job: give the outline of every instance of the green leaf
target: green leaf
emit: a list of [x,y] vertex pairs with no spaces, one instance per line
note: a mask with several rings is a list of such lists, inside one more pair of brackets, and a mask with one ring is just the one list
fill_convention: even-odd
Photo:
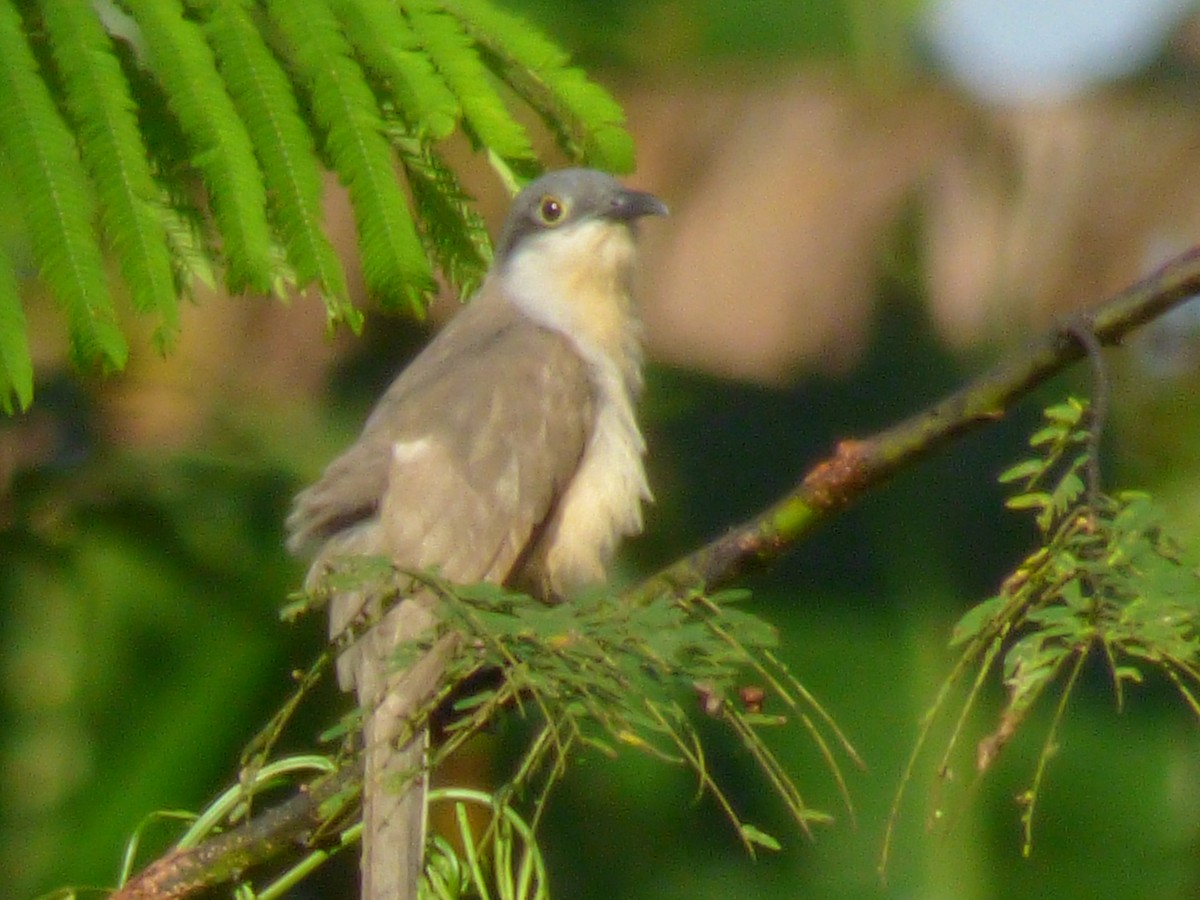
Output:
[[421,232],[427,252],[463,297],[472,294],[483,278],[492,259],[492,250],[486,225],[450,168],[439,158],[429,143],[409,138],[392,138],[406,172],[421,225]]
[[394,161],[383,132],[385,128],[376,99],[361,70],[351,58],[352,50],[344,38],[336,19],[322,1],[306,5],[304,16],[297,16],[291,3],[286,0],[272,0],[266,5],[269,17],[284,39],[283,51],[308,92],[313,114],[324,131],[324,149],[343,183],[347,186],[358,230],[363,275],[369,291],[387,308],[406,306],[414,316],[423,317],[427,300],[436,287],[409,208],[395,176]]
[[569,57],[527,22],[498,8],[486,0],[444,0],[444,7],[457,18],[471,37],[488,52],[487,58],[499,75],[513,86],[530,105],[539,112],[569,158],[582,160],[590,165],[616,173],[627,173],[634,169],[633,140],[626,129],[624,112],[612,96],[578,69],[568,65]]
[[26,334],[26,322],[21,304],[19,288],[9,257],[0,252],[0,410],[11,415],[16,409],[27,410],[32,401],[34,388],[32,362]]
[[1055,511],[1060,515],[1068,511],[1083,494],[1085,490],[1084,480],[1073,470],[1064,474],[1052,492],[1052,505]]
[[1007,603],[1009,599],[1003,595],[996,595],[974,605],[961,617],[954,627],[950,642],[950,646],[956,646],[981,636],[994,625],[994,619]]
[[1009,498],[1005,502],[1006,507],[1013,510],[1042,509],[1052,505],[1051,495],[1045,492],[1031,492],[1033,493],[1022,494]]
[[1080,579],[1076,577],[1066,581],[1059,590],[1057,596],[1075,615],[1088,614],[1093,610],[1094,604],[1092,598],[1084,595]]
[[[1012,690],[1014,698],[1019,696],[1031,699],[1053,678],[1062,662],[1074,652],[1072,648],[1059,642],[1049,641],[1039,632],[1033,632],[1012,645],[1006,654],[1004,662],[1005,680]],[[1019,706],[1014,699],[1013,707]]]
[[[128,354],[110,294],[105,256],[109,252],[135,310],[154,316],[154,342],[166,351],[179,331],[180,299],[223,278],[227,289],[286,295],[294,288],[321,294],[330,323],[360,324],[341,262],[326,232],[323,210],[328,165],[347,187],[358,231],[359,259],[368,291],[385,306],[405,305],[419,316],[435,288],[435,264],[465,294],[478,284],[491,259],[482,218],[437,149],[459,124],[482,147],[508,187],[517,187],[540,169],[525,122],[507,106],[514,97],[530,103],[571,159],[615,171],[629,170],[634,156],[620,107],[603,89],[587,80],[563,52],[521,20],[481,0],[445,3],[418,0],[126,0],[110,16],[87,2],[0,0],[0,165],[13,202],[19,208],[40,275],[66,314],[74,361],[120,369]],[[5,405],[26,403],[34,379],[23,364],[25,335],[6,334]],[[20,328],[13,303],[7,303],[7,327]],[[408,193],[396,178],[397,158],[404,164]]]
[[139,131],[134,101],[113,47],[94,10],[87,4],[43,0],[41,7],[50,49],[62,79],[66,106],[75,127],[82,159],[95,185],[106,239],[116,256],[135,308],[142,312],[156,312],[159,322],[154,334],[157,345],[164,350],[172,344],[179,328],[179,303],[166,232],[158,209],[166,196],[153,177],[146,148]]
[[533,162],[536,158],[527,132],[509,111],[495,86],[494,78],[482,62],[471,38],[460,26],[459,22],[444,11],[441,4],[432,0],[402,0],[401,5],[407,15],[411,28],[437,70],[456,96],[464,114],[467,127],[483,146],[505,160]]
[[713,604],[722,607],[735,603],[745,602],[753,599],[753,592],[748,589],[735,587],[725,589],[709,594],[707,599]]
[[94,225],[95,201],[74,142],[49,93],[23,31],[21,17],[10,3],[0,3],[0,138],[5,164],[5,183],[20,203],[40,273],[67,314],[72,356],[78,365],[100,362],[105,369],[120,369],[127,359],[127,345],[118,328]]
[[345,321],[356,331],[361,322],[361,314],[352,306],[342,266],[323,228],[323,179],[310,133],[299,113],[292,87],[281,65],[265,43],[251,14],[249,0],[195,0],[195,5],[208,7],[204,31],[212,44],[220,70],[260,160],[269,198],[269,211],[283,239],[289,261],[302,288],[315,282],[324,301],[330,326]]
[[[1030,442],[1042,448],[1042,458],[1020,462],[1005,472],[1002,480],[1049,484],[1045,492],[1024,491],[1006,502],[1013,509],[1034,509],[1045,544],[1032,552],[1006,580],[1000,597],[993,597],[964,615],[954,630],[953,643],[967,645],[942,686],[933,710],[924,719],[916,750],[923,744],[951,686],[973,666],[979,670],[941,760],[947,766],[970,710],[999,653],[1003,653],[1003,679],[1010,695],[997,730],[979,745],[979,762],[984,769],[1024,722],[1031,707],[1068,665],[1069,672],[1056,707],[1032,787],[1024,796],[1027,836],[1032,809],[1059,724],[1090,651],[1101,650],[1109,667],[1120,708],[1125,682],[1140,683],[1146,664],[1162,669],[1189,708],[1200,717],[1200,573],[1188,553],[1163,530],[1162,517],[1143,493],[1099,494],[1081,506],[1087,467],[1093,463],[1091,434],[1084,425],[1087,405],[1074,399],[1046,411],[1047,424]],[[907,781],[917,757],[914,750],[904,777]]]
[[756,615],[734,608],[722,608],[720,619],[723,626],[736,637],[739,642],[748,647],[769,648],[778,646],[779,640],[778,630],[770,623]]
[[740,832],[743,838],[747,843],[762,847],[774,851],[778,851],[782,849],[778,840],[771,835],[747,823],[743,823],[740,828]]
[[1074,429],[1080,423],[1087,408],[1086,404],[1074,398],[1070,398],[1064,403],[1052,405],[1043,411],[1044,417],[1051,422],[1065,426],[1069,429]]
[[1116,667],[1113,671],[1113,676],[1116,681],[1137,684],[1143,683],[1144,677],[1141,671],[1138,667],[1130,665],[1122,665]]
[[481,582],[468,585],[455,585],[453,589],[454,595],[461,599],[499,608],[510,609],[516,604],[527,603],[532,604],[534,601],[526,595],[512,592],[499,585],[489,582]]
[[1037,447],[1052,443],[1058,443],[1064,440],[1069,430],[1060,425],[1053,424],[1044,427],[1036,432],[1030,437],[1029,442],[1030,446]]
[[264,184],[248,132],[219,75],[213,53],[198,25],[185,17],[180,0],[124,0],[139,28],[150,64],[189,143],[190,160],[202,171],[217,225],[223,237],[227,262],[226,282],[231,291],[253,290],[262,294],[271,291],[275,267],[272,261],[271,233],[266,214],[267,200]]
[[190,209],[185,200],[173,198],[171,206],[164,206],[159,209],[159,214],[170,248],[172,265],[177,282],[185,293],[189,293],[193,284],[200,283],[212,291],[218,290],[218,281],[213,266],[212,256],[205,244],[202,223],[197,212]]
[[[1025,620],[1037,626],[1038,637],[1043,641],[1050,638],[1064,638],[1066,643],[1073,644],[1085,643],[1093,634],[1093,629],[1084,617],[1080,615],[1080,611],[1063,604],[1055,602],[1041,608],[1030,611]],[[1082,611],[1086,611],[1086,606],[1082,606]]]
[[377,90],[395,103],[409,133],[419,139],[440,140],[449,136],[458,122],[461,110],[458,100],[435,69],[398,5],[390,0],[332,0],[331,4],[351,44],[378,81]]
[[333,593],[350,592],[366,589],[379,590],[381,586],[392,584],[396,574],[395,566],[388,557],[376,555],[357,555],[339,559],[336,566],[328,571],[321,579],[321,587]]
[[996,479],[1003,484],[1032,479],[1041,475],[1047,470],[1048,462],[1041,458],[1030,458],[1020,462],[1003,471]]

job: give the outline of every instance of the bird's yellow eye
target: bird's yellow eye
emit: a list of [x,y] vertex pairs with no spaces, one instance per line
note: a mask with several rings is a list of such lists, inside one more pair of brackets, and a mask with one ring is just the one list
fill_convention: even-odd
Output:
[[552,226],[558,224],[566,214],[566,204],[557,197],[550,194],[542,197],[537,208],[538,217],[543,224]]

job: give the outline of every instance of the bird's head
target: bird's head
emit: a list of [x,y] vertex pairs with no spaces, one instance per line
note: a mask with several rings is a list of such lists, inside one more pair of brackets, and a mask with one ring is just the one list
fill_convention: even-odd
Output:
[[533,181],[517,195],[513,202],[496,247],[498,261],[503,264],[528,245],[532,247],[564,243],[562,236],[569,238],[583,226],[590,226],[589,230],[629,230],[638,218],[648,215],[666,216],[668,212],[666,204],[651,194],[626,188],[609,175],[595,170],[575,168],[552,172]]
[[506,296],[532,318],[571,337],[589,355],[591,349],[610,356],[621,352],[632,317],[629,288],[634,262],[636,221],[647,215],[668,215],[667,205],[651,194],[626,188],[609,175],[590,169],[566,169],[543,175],[524,188],[514,200],[496,246],[496,270]]

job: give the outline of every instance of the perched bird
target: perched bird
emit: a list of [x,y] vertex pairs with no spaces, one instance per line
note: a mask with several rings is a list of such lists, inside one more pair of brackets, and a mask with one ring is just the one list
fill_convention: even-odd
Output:
[[[406,570],[434,569],[453,583],[489,581],[519,587],[552,602],[602,580],[618,540],[642,529],[641,503],[651,499],[642,460],[645,444],[634,414],[642,383],[641,331],[631,295],[637,219],[668,213],[663,202],[594,170],[567,169],[535,179],[515,199],[497,242],[494,262],[476,295],[392,383],[370,415],[358,440],[331,463],[317,482],[298,495],[287,523],[292,552],[315,551],[308,581],[313,585],[339,557],[357,554],[384,555]],[[338,659],[341,687],[355,690],[364,713],[364,776],[363,899],[408,900],[417,896],[424,842],[426,733],[414,736],[406,721],[435,691],[445,662],[435,649],[407,669],[389,665],[398,642],[418,638],[436,624],[433,598],[424,592],[404,599],[380,617],[379,598],[358,592],[335,596],[330,603],[330,635],[365,631]]]

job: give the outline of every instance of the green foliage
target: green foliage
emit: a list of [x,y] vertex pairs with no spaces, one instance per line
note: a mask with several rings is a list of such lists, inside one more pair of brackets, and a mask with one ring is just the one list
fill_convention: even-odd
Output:
[[246,124],[250,138],[260,158],[269,203],[268,210],[282,239],[298,285],[315,283],[330,304],[333,319],[356,316],[348,301],[346,279],[330,242],[321,230],[322,173],[314,151],[314,140],[304,122],[284,68],[261,39],[245,1],[208,3],[207,35],[239,116]]
[[534,153],[528,134],[506,109],[470,35],[462,29],[457,19],[442,8],[442,4],[436,0],[410,0],[405,6],[412,29],[417,38],[427,49],[433,65],[456,96],[461,107],[468,132],[476,141],[507,161],[519,163],[533,160]]
[[[775,630],[764,621],[736,607],[744,592],[659,598],[635,605],[601,592],[553,607],[492,584],[455,586],[430,573],[401,573],[382,557],[346,559],[282,613],[290,619],[321,608],[331,594],[351,590],[375,590],[391,601],[421,590],[439,601],[439,631],[397,649],[395,665],[404,666],[453,634],[458,648],[438,689],[409,724],[414,731],[435,724],[443,736],[429,762],[432,768],[506,714],[516,714],[531,725],[531,735],[506,782],[490,795],[447,786],[431,793],[430,803],[454,802],[463,850],[455,850],[443,839],[431,837],[423,896],[446,899],[467,896],[544,897],[548,889],[536,832],[550,792],[585,749],[612,757],[625,747],[661,762],[691,769],[701,793],[709,794],[730,819],[747,852],[781,849],[778,839],[743,820],[708,764],[699,721],[722,722],[742,743],[798,826],[805,831],[830,817],[810,807],[759,731],[795,721],[812,737],[850,807],[834,744],[858,764],[858,756],[827,713],[774,656]],[[223,794],[189,830],[180,848],[194,845],[198,833],[235,826],[245,812],[248,794],[278,775],[320,763],[324,772],[351,765],[333,756],[271,760],[271,753],[301,701],[329,672],[338,647],[330,647],[301,675],[295,692],[243,753],[239,788]],[[259,892],[243,881],[240,896],[274,897],[357,837],[362,826],[343,827],[352,793],[328,805],[327,825],[317,829],[310,852]],[[322,737],[350,751],[360,729],[361,710],[354,710]],[[483,806],[492,814],[484,834],[474,835],[466,819],[466,805]]]
[[[447,751],[486,725],[492,712],[512,703],[542,723],[523,763],[519,787],[540,770],[548,773],[537,797],[540,805],[576,748],[590,747],[612,757],[623,746],[693,770],[702,791],[709,791],[736,827],[748,851],[774,842],[742,821],[707,766],[693,711],[724,723],[741,739],[800,826],[828,817],[809,808],[756,729],[785,725],[793,715],[816,741],[839,783],[843,781],[821,727],[830,729],[835,740],[854,760],[858,757],[827,714],[775,657],[776,630],[763,620],[734,606],[749,596],[746,592],[728,591],[712,595],[661,596],[645,603],[631,604],[601,593],[552,607],[486,584],[465,590],[429,581],[443,596],[446,627],[457,628],[477,643],[475,655],[462,657],[455,682],[498,666],[506,673],[503,685],[458,704],[472,713],[455,723]],[[769,706],[781,708],[777,714],[763,712]]]
[[204,177],[218,231],[226,238],[227,285],[231,291],[267,292],[271,287],[270,232],[266,217],[266,191],[247,130],[217,69],[213,47],[207,42],[201,26],[184,17],[184,8],[180,0],[126,0],[126,4],[139,28],[145,64],[154,75],[191,150],[190,159]]
[[[17,407],[24,409],[31,403],[33,390],[33,368],[26,333],[26,322],[20,300],[19,287],[8,258],[0,253],[0,410],[11,415]],[[16,406],[12,405],[15,397]]]
[[473,291],[493,257],[485,224],[451,170],[440,160],[429,144],[403,135],[393,135],[393,141],[407,175],[412,192],[412,200],[425,227],[422,237],[426,252],[444,273],[465,292]]
[[[486,232],[436,144],[461,126],[511,188],[539,170],[531,139],[509,103],[522,100],[542,118],[571,160],[621,173],[632,169],[633,152],[620,109],[607,93],[568,65],[565,55],[524,23],[486,2],[442,3],[426,0],[126,0],[101,14],[90,3],[0,1],[0,169],[15,198],[41,279],[64,310],[76,362],[120,370],[129,352],[118,322],[112,281],[118,274],[134,310],[155,317],[155,343],[166,350],[179,328],[179,301],[219,271],[229,291],[286,294],[311,289],[323,299],[330,323],[360,324],[323,219],[323,169],[334,171],[350,195],[366,287],[379,304],[421,315],[435,287],[435,267],[463,292],[477,284],[490,258]],[[29,360],[15,234],[0,249],[0,408],[28,408],[35,378]]]
[[1040,545],[1007,577],[997,594],[969,610],[954,627],[951,644],[963,650],[925,716],[893,808],[889,836],[902,794],[935,719],[948,701],[951,689],[976,669],[936,770],[944,780],[953,772],[952,757],[987,679],[999,663],[1006,697],[995,728],[977,743],[975,767],[979,775],[988,771],[1049,687],[1063,683],[1029,788],[1019,797],[1026,855],[1031,851],[1034,813],[1047,765],[1056,748],[1056,735],[1086,660],[1098,653],[1112,678],[1118,709],[1123,706],[1126,686],[1143,682],[1146,670],[1157,670],[1175,687],[1187,706],[1200,718],[1200,561],[1189,555],[1165,533],[1159,512],[1148,495],[1131,491],[1109,496],[1096,489],[1095,437],[1089,429],[1088,404],[1074,399],[1045,410],[1046,424],[1029,439],[1036,454],[1001,473],[999,481],[1019,487],[1006,506],[1034,514]]
[[555,134],[564,150],[572,157],[595,159],[601,168],[621,169],[633,156],[632,140],[623,127],[624,117],[620,108],[606,92],[588,80],[581,70],[569,67],[566,55],[519,19],[478,0],[447,0],[444,4],[463,24],[467,32],[485,50],[494,70],[503,80],[512,85],[539,114]]
[[[42,78],[20,16],[13,3],[0,3],[0,93],[5,99],[0,105],[0,150],[3,154],[5,182],[16,196],[26,222],[33,253],[44,278],[66,313],[73,351],[79,362],[99,361],[107,368],[120,368],[127,358],[127,344],[118,329],[94,222],[94,198],[72,134],[58,110],[50,86]],[[5,372],[5,380],[12,382],[18,399],[32,395],[32,381],[20,365]],[[5,324],[16,321],[10,315]]]
[[764,620],[735,606],[747,593],[730,591],[712,595],[661,596],[643,604],[630,604],[603,592],[573,599],[571,603],[549,606],[490,584],[458,588],[426,575],[418,580],[441,598],[441,627],[464,635],[467,650],[458,656],[449,674],[447,697],[454,697],[455,688],[486,672],[500,670],[505,676],[499,684],[454,701],[458,718],[449,725],[439,759],[491,724],[500,712],[512,706],[535,725],[534,734],[502,795],[512,794],[532,802],[535,826],[549,793],[569,765],[585,747],[613,757],[624,747],[693,771],[700,792],[709,794],[732,822],[747,852],[779,846],[775,839],[743,821],[709,766],[696,718],[710,718],[724,724],[741,741],[797,824],[804,830],[829,816],[807,806],[794,782],[758,731],[783,725],[793,718],[813,737],[840,786],[845,786],[825,731],[857,762],[856,754],[824,710],[775,657],[776,633]]
[[160,195],[138,133],[135,105],[117,59],[109,50],[109,38],[87,4],[47,3],[43,7],[49,47],[65,87],[63,96],[76,127],[80,154],[100,200],[100,222],[116,254],[134,306],[143,313],[157,312],[160,320],[159,341],[166,347],[178,326],[176,287],[163,225],[154,200]]
[[[546,900],[550,895],[545,863],[532,828],[503,797],[463,788],[442,788],[430,790],[429,802],[433,804],[453,802],[458,843],[463,849],[461,857],[445,838],[435,835],[430,841],[424,877],[420,890],[421,900],[455,900],[466,897],[499,897],[508,900]],[[468,804],[481,807],[490,814],[491,824],[483,841],[479,841],[468,818]],[[481,849],[491,850],[489,858],[482,855]]]

